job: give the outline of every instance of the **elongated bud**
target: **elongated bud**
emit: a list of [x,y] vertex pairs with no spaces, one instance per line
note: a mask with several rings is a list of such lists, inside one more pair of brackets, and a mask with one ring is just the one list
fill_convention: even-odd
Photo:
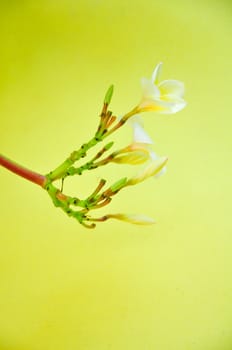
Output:
[[107,151],[108,150],[113,146],[114,142],[113,141],[109,143],[104,146],[104,149]]
[[109,105],[111,101],[113,93],[114,87],[112,84],[108,89],[105,96],[104,103],[105,104]]
[[112,162],[121,164],[125,164],[136,165],[145,163],[149,158],[149,154],[148,152],[136,151],[138,152],[129,153],[124,155],[118,156],[112,159]]
[[143,181],[152,176],[154,176],[158,174],[160,172],[167,162],[168,158],[164,157],[161,157],[157,160],[153,161],[140,173],[128,180],[126,186],[135,185]]
[[124,214],[118,213],[120,214],[111,214],[107,215],[107,218],[111,218],[123,221],[134,224],[141,225],[150,225],[155,223],[154,219],[151,218],[141,214],[135,215],[137,214]]
[[144,163],[148,160],[150,159],[150,152],[147,146],[147,144],[143,143],[139,143],[135,142],[124,148],[118,151],[114,152],[114,156],[111,160],[112,162],[122,164],[128,164],[135,165]]

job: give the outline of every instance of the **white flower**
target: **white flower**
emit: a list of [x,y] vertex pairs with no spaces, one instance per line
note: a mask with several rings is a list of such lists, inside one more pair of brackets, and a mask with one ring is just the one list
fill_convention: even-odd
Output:
[[186,102],[183,98],[184,94],[184,84],[177,80],[165,80],[159,83],[159,78],[161,71],[162,63],[159,63],[156,67],[150,79],[142,78],[141,84],[142,82],[143,95],[142,99],[138,107],[138,112],[151,111],[157,111],[161,113],[170,114],[175,113],[181,110],[186,106]]
[[[133,131],[133,142],[143,144],[144,149],[148,150],[149,156],[149,160],[153,162],[157,161],[160,157],[156,155],[151,146],[151,145],[155,143],[153,141],[150,137],[145,131],[143,127],[142,119],[139,115],[135,115],[130,119],[130,123],[132,127]],[[158,177],[166,173],[166,166],[164,166],[154,177]]]

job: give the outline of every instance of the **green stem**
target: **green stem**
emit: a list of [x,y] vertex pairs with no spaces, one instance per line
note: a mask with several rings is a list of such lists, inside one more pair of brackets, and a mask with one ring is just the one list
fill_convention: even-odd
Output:
[[80,149],[72,152],[70,156],[62,163],[56,168],[48,174],[46,174],[47,179],[51,182],[65,177],[68,175],[73,175],[78,172],[78,169],[70,174],[68,174],[68,170],[72,171],[75,169],[71,169],[72,165],[81,158],[85,157],[88,150],[104,139],[110,135],[123,125],[131,116],[135,115],[138,111],[138,107],[136,107],[126,114],[123,117],[112,129],[108,131],[106,126],[113,112],[107,111],[108,104],[104,104],[101,116],[102,116],[103,120],[100,124],[94,138],[93,138],[88,142],[82,145]]
[[47,176],[48,177],[50,181],[54,181],[58,179],[63,178],[67,170],[74,162],[69,158],[67,158],[64,162],[59,165],[56,169],[50,172]]
[[66,176],[67,174],[67,170],[77,161],[81,158],[82,158],[86,156],[86,152],[92,147],[96,145],[97,143],[101,141],[102,140],[95,137],[92,139],[87,143],[82,145],[80,149],[76,151],[73,151],[69,157],[62,163],[56,168],[48,174],[46,176],[51,182],[56,181],[54,180],[60,179]]
[[1,165],[12,172],[44,188],[46,184],[47,180],[46,176],[42,175],[24,167],[6,157],[0,154],[0,165]]

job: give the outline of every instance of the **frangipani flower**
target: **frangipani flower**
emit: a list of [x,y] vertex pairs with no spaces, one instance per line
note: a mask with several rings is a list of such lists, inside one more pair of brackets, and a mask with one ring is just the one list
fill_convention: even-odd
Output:
[[156,67],[150,79],[142,78],[142,84],[143,94],[142,99],[137,109],[138,112],[151,111],[155,111],[166,114],[170,114],[175,113],[181,110],[186,106],[186,102],[183,98],[184,94],[184,84],[177,80],[165,80],[159,83],[159,78],[161,71],[162,63],[159,63]]
[[[142,118],[138,115],[136,115],[131,118],[130,123],[132,127],[133,131],[133,141],[136,143],[142,143],[144,148],[146,149],[149,154],[149,160],[152,161],[156,161],[160,158],[159,157],[153,150],[151,146],[154,143],[150,137],[145,131],[143,127],[142,120]],[[164,166],[159,173],[156,174],[155,177],[158,177],[162,175],[166,172],[166,166]]]

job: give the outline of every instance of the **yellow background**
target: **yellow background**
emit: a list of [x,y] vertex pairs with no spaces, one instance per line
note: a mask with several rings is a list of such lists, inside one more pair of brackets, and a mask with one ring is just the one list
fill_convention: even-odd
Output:
[[[188,107],[177,115],[169,116],[148,113],[144,115],[146,129],[154,139],[157,154],[169,156],[168,173],[156,181],[152,180],[118,194],[111,205],[101,212],[145,213],[156,218],[157,224],[151,227],[139,227],[116,221],[99,224],[94,231],[87,230],[55,208],[46,194],[38,187],[1,168],[0,298],[0,350],[230,350],[232,346],[232,304],[231,145],[231,66],[232,8],[229,1],[158,1],[154,0],[134,1],[67,0],[29,1],[11,1],[0,2],[0,144],[2,153],[35,170],[45,173],[59,164],[69,153],[91,137],[96,127],[105,91],[112,82],[116,86],[111,108],[119,116],[134,106],[140,99],[140,77],[150,75],[157,62],[164,61],[162,79],[174,78],[185,81]],[[115,165],[72,180],[65,188],[78,196],[86,196],[101,177],[107,176],[109,183],[132,171],[129,167]],[[116,138],[119,145],[130,143],[131,132],[126,127]]]

